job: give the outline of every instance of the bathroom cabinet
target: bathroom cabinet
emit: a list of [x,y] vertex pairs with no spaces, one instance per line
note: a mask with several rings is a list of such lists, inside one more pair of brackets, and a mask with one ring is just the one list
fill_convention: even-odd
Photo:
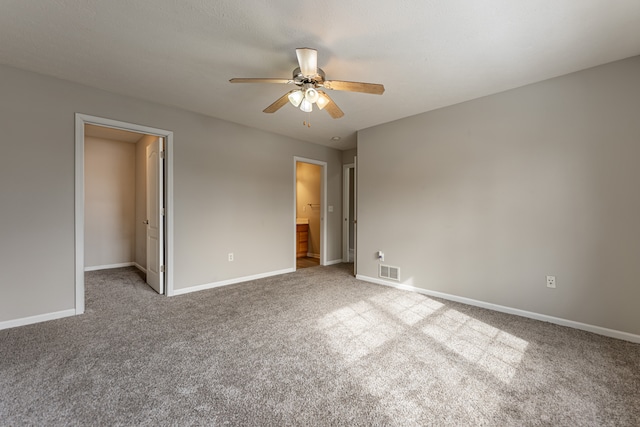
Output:
[[306,257],[308,252],[308,236],[309,224],[296,224],[296,232],[297,254],[296,254],[298,258],[302,257]]

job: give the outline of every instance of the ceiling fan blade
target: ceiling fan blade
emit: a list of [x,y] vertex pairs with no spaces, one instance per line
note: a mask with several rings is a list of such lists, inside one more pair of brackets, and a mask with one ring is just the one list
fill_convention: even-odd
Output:
[[262,111],[265,113],[274,113],[277,111],[289,102],[288,96],[292,91],[289,92],[285,94]]
[[286,84],[290,84],[294,81],[290,79],[268,78],[233,78],[228,81],[234,83],[269,83]]
[[384,93],[385,89],[382,84],[378,84],[358,82],[353,82],[333,80],[331,81],[324,81],[323,86],[328,89],[334,90],[367,93],[380,95]]
[[[320,97],[327,104],[320,108],[326,110],[330,114],[332,118],[337,119],[343,117],[344,113],[330,97],[326,93],[322,91],[318,91]],[[319,107],[323,102],[319,101],[317,103]]]
[[296,48],[296,53],[300,69],[303,76],[315,76],[317,73],[317,50],[309,48]]

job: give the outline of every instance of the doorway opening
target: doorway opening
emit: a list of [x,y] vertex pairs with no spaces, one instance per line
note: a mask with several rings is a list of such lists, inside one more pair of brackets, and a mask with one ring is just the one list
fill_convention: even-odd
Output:
[[172,152],[173,132],[81,114],[76,114],[75,157],[75,308],[76,314],[84,313],[84,271],[112,268],[133,265],[147,274],[147,283],[157,292],[168,296],[173,295],[173,255],[172,251],[173,231]]
[[353,274],[356,274],[355,266],[356,252],[356,227],[357,223],[356,216],[356,168],[355,163],[343,165],[343,246],[342,250],[344,263],[354,263]]
[[326,265],[326,220],[326,162],[302,158],[294,157],[294,225],[295,229],[294,250],[294,263],[295,269],[310,267],[321,265]]

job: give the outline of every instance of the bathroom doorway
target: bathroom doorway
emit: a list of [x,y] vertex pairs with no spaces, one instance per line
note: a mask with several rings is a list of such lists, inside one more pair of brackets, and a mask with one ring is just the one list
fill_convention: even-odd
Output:
[[295,157],[294,162],[294,176],[295,186],[294,197],[295,241],[295,269],[325,265],[325,239],[326,233],[325,216],[325,201],[326,163],[314,160]]

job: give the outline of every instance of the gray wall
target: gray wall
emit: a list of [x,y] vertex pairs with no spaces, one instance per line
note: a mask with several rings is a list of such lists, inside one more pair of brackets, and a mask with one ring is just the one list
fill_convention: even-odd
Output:
[[344,150],[342,153],[342,160],[343,164],[349,164],[354,162],[354,158],[357,154],[357,149],[352,149],[348,150]]
[[[276,135],[181,110],[98,90],[0,65],[0,80],[3,94],[0,98],[0,124],[3,154],[0,159],[0,322],[74,308],[74,116],[76,112],[174,131],[174,153],[175,289],[292,268],[294,257],[294,155],[328,162],[328,203],[337,207],[327,218],[328,234],[328,260],[341,259],[341,177],[342,153],[337,150]],[[235,252],[235,262],[227,262],[227,252]]]
[[135,229],[136,193],[135,178],[136,172],[135,153],[136,145],[132,143],[85,136],[85,267],[96,267],[133,262],[135,258]]
[[[385,251],[385,264],[401,267],[402,282],[417,287],[640,335],[640,56],[363,130],[358,134],[358,274],[377,278],[376,250]],[[545,283],[545,275],[557,275],[557,289],[548,289]]]

